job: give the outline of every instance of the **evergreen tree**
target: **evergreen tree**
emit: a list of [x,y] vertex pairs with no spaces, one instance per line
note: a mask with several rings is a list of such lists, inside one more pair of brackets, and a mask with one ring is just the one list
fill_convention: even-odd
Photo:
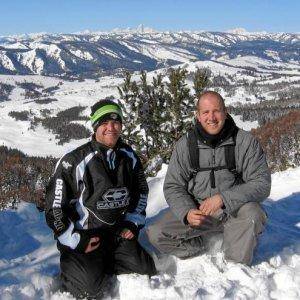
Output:
[[184,129],[184,125],[187,119],[193,115],[191,114],[194,110],[194,102],[192,97],[190,93],[190,89],[187,85],[186,80],[187,74],[187,70],[179,68],[177,69],[171,69],[169,77],[169,82],[166,84],[167,88],[166,96],[167,104],[167,110],[169,114],[169,120],[171,127],[169,131],[170,136],[172,144],[182,135]]
[[[195,95],[199,95],[204,89],[209,81],[209,75],[208,71],[199,69],[195,72],[193,77],[194,89],[194,95],[187,84],[187,70],[180,68],[176,69],[170,69],[167,80],[163,80],[163,75],[159,74],[153,77],[151,83],[147,78],[147,74],[145,71],[141,72],[140,78],[140,82],[133,81],[130,73],[126,73],[123,85],[118,88],[121,99],[124,100],[125,129],[124,134],[125,140],[134,146],[137,151],[145,160],[146,166],[152,166],[155,161],[168,162],[175,142],[191,127],[195,109],[194,105]],[[154,173],[150,170],[147,174]]]
[[197,68],[193,79],[193,85],[195,93],[195,98],[198,98],[203,92],[210,84],[210,80],[211,72],[209,69],[201,69]]
[[123,112],[124,118],[124,124],[126,124],[125,129],[123,133],[124,140],[130,144],[136,145],[136,149],[140,154],[142,148],[143,142],[143,138],[140,129],[139,106],[139,99],[138,101],[139,93],[139,88],[136,82],[132,81],[131,74],[126,71],[123,85],[120,87],[118,89],[120,96],[124,101],[124,104],[120,103]]
[[143,71],[140,77],[140,84],[131,80],[131,75],[128,73],[125,74],[125,78],[123,86],[118,88],[119,89],[120,97],[125,100],[123,106],[125,124],[126,124],[123,137],[126,141],[134,145],[136,149],[145,159],[147,161],[155,155],[155,152],[163,146],[159,137],[159,130],[162,120],[162,112],[164,109],[164,86],[161,75],[154,77],[151,84],[147,84],[147,73]]

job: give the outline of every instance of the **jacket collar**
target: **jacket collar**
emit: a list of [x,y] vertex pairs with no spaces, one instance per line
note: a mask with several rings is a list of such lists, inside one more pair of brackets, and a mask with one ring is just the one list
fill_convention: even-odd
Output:
[[113,148],[111,148],[97,141],[95,137],[95,134],[92,135],[91,143],[93,150],[96,151],[103,153],[105,153],[110,149],[116,151],[122,147],[123,143],[121,139],[122,138],[119,138],[116,144]]
[[194,128],[198,137],[199,137],[200,142],[212,148],[214,148],[224,143],[228,144],[232,144],[233,142],[233,138],[232,138],[238,129],[232,117],[228,114],[223,127],[219,133],[215,135],[212,135],[206,132],[202,126],[200,122],[197,121]]

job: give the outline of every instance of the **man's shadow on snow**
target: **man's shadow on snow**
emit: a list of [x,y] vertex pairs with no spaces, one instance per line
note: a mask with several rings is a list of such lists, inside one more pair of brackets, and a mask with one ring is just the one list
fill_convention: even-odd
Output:
[[297,247],[300,243],[300,193],[294,193],[291,195],[277,201],[267,200],[263,202],[263,207],[269,217],[264,232],[259,238],[259,243],[255,253],[254,262],[252,263],[256,264],[265,261],[279,253],[286,247]]
[[[300,243],[300,193],[293,193],[293,194],[285,198],[275,201],[267,199],[263,203],[263,207],[269,217],[263,233],[259,237],[258,246],[254,254],[253,264],[258,264],[264,261],[268,261],[272,257],[282,252],[285,247],[297,247]],[[148,240],[144,230],[143,229],[140,239],[141,242],[146,249],[151,252],[156,252],[156,250]],[[147,220],[146,227],[153,223],[155,223],[168,208],[162,210],[156,215],[148,219]]]
[[17,211],[12,211],[1,211],[0,216],[0,259],[12,259],[24,256],[32,252],[40,247],[40,242],[27,232],[28,226],[22,218],[18,215]]

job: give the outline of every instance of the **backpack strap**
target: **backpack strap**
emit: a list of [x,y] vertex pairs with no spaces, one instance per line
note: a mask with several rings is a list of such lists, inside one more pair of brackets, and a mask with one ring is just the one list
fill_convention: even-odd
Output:
[[192,171],[191,178],[199,172],[199,156],[198,139],[194,130],[192,128],[188,133],[188,147],[190,160],[190,164],[193,170]]
[[236,139],[239,128],[238,130],[237,126],[233,133],[232,137],[233,137],[234,144],[225,146],[225,157],[226,165],[228,169],[235,177],[235,183],[233,184],[240,184],[244,182],[242,178],[242,174],[237,172],[236,166],[235,153]]
[[199,169],[199,156],[198,139],[196,133],[193,129],[191,129],[188,131],[187,138],[187,142],[189,154],[190,161],[190,165],[192,169],[192,171],[190,175],[190,179],[192,182],[192,189],[194,188],[195,184],[195,179],[197,174],[200,170]]
[[236,170],[235,152],[235,144],[233,145],[228,145],[224,147],[225,155],[225,159],[226,165],[229,171]]
[[238,130],[238,128],[237,127],[234,131],[232,136],[234,144],[225,146],[225,158],[226,164],[229,170],[236,170],[235,152],[236,139]]

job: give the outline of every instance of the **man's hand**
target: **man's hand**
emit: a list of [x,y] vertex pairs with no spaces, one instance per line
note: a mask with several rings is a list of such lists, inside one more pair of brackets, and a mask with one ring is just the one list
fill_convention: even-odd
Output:
[[90,239],[90,240],[85,250],[85,253],[88,253],[93,251],[99,247],[100,243],[100,238],[98,237],[93,237],[91,238]]
[[125,239],[129,239],[130,240],[134,238],[134,234],[129,229],[125,228],[125,230],[124,228],[120,234],[121,237]]
[[221,196],[218,194],[217,194],[213,196],[205,199],[201,204],[199,208],[200,212],[204,215],[209,216],[213,216],[216,212],[222,208],[223,204],[223,202]]
[[192,226],[199,226],[204,224],[205,223],[210,223],[210,221],[208,217],[203,214],[202,213],[200,210],[196,209],[190,209],[187,215],[187,219],[188,223]]

